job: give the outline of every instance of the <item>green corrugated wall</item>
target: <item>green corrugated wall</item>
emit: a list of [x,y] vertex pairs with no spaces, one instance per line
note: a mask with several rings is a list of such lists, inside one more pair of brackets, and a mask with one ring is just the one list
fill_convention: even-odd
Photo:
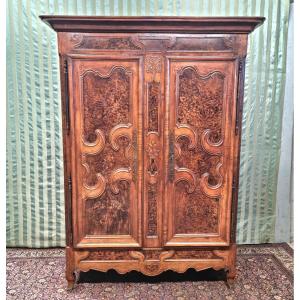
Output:
[[250,0],[148,1],[121,0],[103,1],[81,0],[75,1],[50,0],[46,1],[10,0],[7,4],[7,194],[7,246],[42,247],[65,246],[64,215],[63,175],[60,98],[56,34],[37,17],[43,14],[89,15],[144,15],[217,16],[266,16],[266,23],[249,36],[248,58],[246,64],[246,74],[242,140],[237,238],[239,243],[261,243],[274,241],[275,223],[276,190],[279,161],[283,98],[284,94],[286,50],[289,4],[289,0],[270,0],[260,1]]

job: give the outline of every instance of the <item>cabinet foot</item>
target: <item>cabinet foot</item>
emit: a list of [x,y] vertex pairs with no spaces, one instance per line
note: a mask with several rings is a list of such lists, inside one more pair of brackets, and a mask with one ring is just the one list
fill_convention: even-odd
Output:
[[67,246],[66,249],[66,273],[67,286],[67,290],[71,290],[74,288],[75,284],[77,278],[75,273],[74,258],[74,252],[72,248]]
[[232,268],[229,268],[227,272],[227,280],[234,281],[234,280],[236,276],[236,270],[233,266]]
[[66,275],[67,283],[67,290],[72,290],[74,288],[76,281],[76,276],[75,272],[71,271],[69,271],[69,273],[68,271]]
[[75,284],[75,280],[67,280],[67,290],[69,290],[69,291],[73,289],[74,289]]
[[236,271],[235,267],[233,267],[225,269],[225,283],[228,288],[231,288],[234,282],[236,275]]

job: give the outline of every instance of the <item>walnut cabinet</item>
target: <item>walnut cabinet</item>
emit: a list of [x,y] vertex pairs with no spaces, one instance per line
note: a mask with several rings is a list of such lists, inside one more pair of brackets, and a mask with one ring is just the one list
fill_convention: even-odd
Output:
[[70,288],[74,283],[74,272],[93,269],[103,271],[113,269],[120,273],[124,273],[135,270],[151,276],[167,270],[173,270],[181,273],[190,268],[201,270],[209,268],[226,270],[228,278],[235,278],[236,246],[235,242],[239,157],[244,76],[248,34],[263,22],[264,18],[258,17],[213,18],[157,17],[99,17],[41,16],[58,34],[62,97],[66,222],[66,276]]

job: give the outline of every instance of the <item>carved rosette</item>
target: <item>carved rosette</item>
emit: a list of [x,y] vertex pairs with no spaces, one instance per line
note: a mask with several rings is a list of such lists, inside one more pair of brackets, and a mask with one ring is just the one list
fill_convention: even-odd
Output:
[[145,72],[147,73],[151,73],[152,75],[152,81],[155,81],[155,77],[157,73],[161,73],[162,69],[162,57],[160,56],[147,55],[145,58]]
[[74,48],[76,48],[81,44],[83,37],[83,35],[79,33],[75,33],[71,34],[70,38],[70,42]]
[[159,73],[161,72],[162,64],[162,57],[160,56],[155,56],[147,55],[145,59],[145,69],[147,73]]

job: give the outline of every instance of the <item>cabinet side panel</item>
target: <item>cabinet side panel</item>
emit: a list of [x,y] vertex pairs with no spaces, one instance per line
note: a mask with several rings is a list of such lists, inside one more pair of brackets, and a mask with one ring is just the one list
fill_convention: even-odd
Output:
[[70,153],[71,155],[70,146],[70,137],[68,128],[67,123],[67,115],[69,107],[67,107],[68,103],[66,99],[68,96],[68,90],[67,65],[67,59],[64,55],[59,55],[60,72],[61,94],[61,101],[62,123],[63,146],[64,180],[64,189],[65,211],[65,217],[66,239],[66,245],[71,247],[72,243],[72,204],[71,193],[69,183],[69,179],[71,175],[71,161]]

